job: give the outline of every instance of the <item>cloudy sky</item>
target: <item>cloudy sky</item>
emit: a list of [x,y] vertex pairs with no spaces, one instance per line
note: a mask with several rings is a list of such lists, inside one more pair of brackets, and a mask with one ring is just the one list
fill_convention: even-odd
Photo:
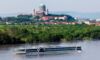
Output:
[[42,3],[43,3],[47,6],[50,11],[67,11],[82,12],[100,12],[100,0],[0,0],[0,14],[5,13],[31,13],[34,8],[38,8],[38,6]]

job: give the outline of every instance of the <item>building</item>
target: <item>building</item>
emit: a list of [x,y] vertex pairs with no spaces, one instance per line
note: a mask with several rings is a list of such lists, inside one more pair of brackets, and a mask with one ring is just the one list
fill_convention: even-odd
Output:
[[47,7],[43,4],[40,4],[39,8],[37,9],[39,10],[34,9],[33,12],[34,12],[33,15],[36,16],[42,17],[48,14],[48,9],[45,8]]
[[50,14],[48,8],[47,10],[46,5],[42,4],[41,3],[37,11],[35,8],[33,11],[34,13],[33,14],[34,16],[38,16],[39,17],[38,20],[45,20],[43,21],[48,20],[67,20],[68,16],[66,15],[62,15],[54,14]]
[[48,14],[40,18],[40,20],[67,20],[67,16],[66,15],[62,15],[52,14]]
[[99,22],[95,22],[97,23],[94,25],[99,26],[100,26],[100,21],[97,21]]

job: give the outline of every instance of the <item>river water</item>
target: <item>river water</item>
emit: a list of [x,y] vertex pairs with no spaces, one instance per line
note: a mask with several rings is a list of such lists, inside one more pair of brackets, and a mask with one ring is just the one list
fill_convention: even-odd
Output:
[[59,45],[66,46],[71,46],[69,45],[74,46],[81,46],[82,48],[82,52],[80,53],[73,53],[67,54],[55,55],[51,55],[37,56],[32,56],[20,55],[16,55],[14,51],[16,51],[14,50],[20,47],[24,47],[28,46],[26,47],[30,46],[29,47],[33,45],[16,45],[12,46],[14,45],[10,46],[12,45],[8,46],[9,45],[5,46],[0,46],[0,60],[100,60],[100,41],[83,41],[85,42],[80,42],[66,43],[62,43]]

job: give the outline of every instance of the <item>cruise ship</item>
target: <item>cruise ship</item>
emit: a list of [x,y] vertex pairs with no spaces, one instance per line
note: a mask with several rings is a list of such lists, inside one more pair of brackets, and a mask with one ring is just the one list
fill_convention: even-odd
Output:
[[38,47],[30,48],[21,48],[16,50],[16,54],[20,54],[33,55],[40,55],[53,54],[62,54],[70,52],[81,52],[82,50],[81,46],[72,46],[68,47],[56,46],[51,46],[47,47],[43,46],[42,47]]

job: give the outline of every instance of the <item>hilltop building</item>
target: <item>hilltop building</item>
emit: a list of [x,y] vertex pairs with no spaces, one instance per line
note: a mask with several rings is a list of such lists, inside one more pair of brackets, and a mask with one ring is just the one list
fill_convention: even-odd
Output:
[[48,9],[45,8],[47,7],[43,4],[40,4],[39,9],[38,10],[34,9],[33,11],[34,11],[33,15],[36,16],[42,17],[48,14]]
[[37,11],[35,8],[33,11],[34,12],[33,15],[39,18],[37,19],[40,20],[45,20],[43,21],[52,20],[67,20],[72,18],[74,21],[74,18],[70,17],[72,16],[62,14],[58,15],[60,14],[50,14],[48,8],[47,10],[46,5],[42,4],[41,3]]

